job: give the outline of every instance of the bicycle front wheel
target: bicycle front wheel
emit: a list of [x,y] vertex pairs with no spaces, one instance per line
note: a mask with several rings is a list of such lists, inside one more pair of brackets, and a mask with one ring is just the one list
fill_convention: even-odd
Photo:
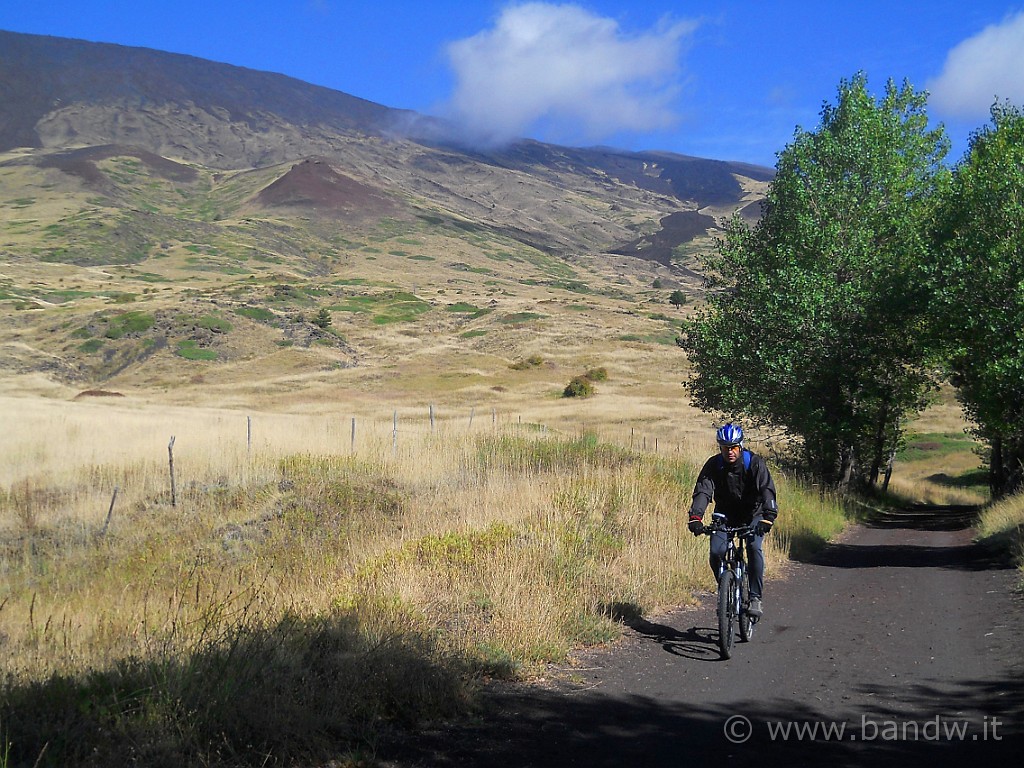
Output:
[[731,570],[725,569],[720,576],[718,586],[718,608],[719,642],[720,654],[723,659],[730,659],[734,642],[737,619],[737,608],[735,598],[735,575]]

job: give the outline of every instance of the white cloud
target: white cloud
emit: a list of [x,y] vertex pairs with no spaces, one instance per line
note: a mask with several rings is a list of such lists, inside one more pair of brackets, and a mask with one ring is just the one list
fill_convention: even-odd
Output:
[[457,81],[454,92],[444,111],[462,125],[472,139],[496,143],[527,135],[565,143],[594,142],[622,131],[643,132],[669,127],[677,120],[671,105],[680,88],[680,57],[685,40],[695,27],[694,23],[665,20],[652,29],[636,35],[626,35],[615,20],[594,15],[578,5],[531,2],[506,6],[492,28],[448,45],[447,53]]
[[1005,19],[1001,24],[989,26],[976,35],[961,42],[949,52],[942,73],[925,85],[930,93],[930,103],[937,111],[951,116],[968,118],[987,117],[993,102],[1007,100],[1019,105],[1024,103],[1024,12]]

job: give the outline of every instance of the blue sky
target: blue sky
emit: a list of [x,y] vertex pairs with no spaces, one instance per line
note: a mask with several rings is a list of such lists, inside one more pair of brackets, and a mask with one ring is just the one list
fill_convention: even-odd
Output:
[[929,115],[945,125],[953,143],[950,162],[963,155],[971,131],[985,124],[995,96],[1024,106],[1024,1],[972,0],[824,2],[820,0],[689,2],[682,0],[583,0],[573,3],[446,0],[353,2],[338,0],[109,0],[0,1],[0,29],[154,48],[287,75],[387,105],[457,119],[473,135],[496,141],[519,135],[577,146],[601,144],[636,150],[653,149],[771,166],[798,126],[814,129],[823,103],[834,102],[839,81],[863,70],[876,94],[890,77],[930,91]]

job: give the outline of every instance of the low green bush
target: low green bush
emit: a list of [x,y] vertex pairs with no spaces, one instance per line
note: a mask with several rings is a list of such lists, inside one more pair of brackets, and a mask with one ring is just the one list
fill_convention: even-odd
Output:
[[595,389],[591,381],[584,376],[575,376],[568,384],[563,392],[563,397],[573,397],[586,398],[595,394]]
[[194,340],[184,340],[178,343],[177,353],[179,356],[189,360],[214,360],[218,357],[216,351],[198,347]]
[[142,333],[150,329],[155,324],[155,316],[139,311],[131,311],[112,316],[106,319],[108,327],[104,335],[110,339],[119,339],[126,335],[134,333]]

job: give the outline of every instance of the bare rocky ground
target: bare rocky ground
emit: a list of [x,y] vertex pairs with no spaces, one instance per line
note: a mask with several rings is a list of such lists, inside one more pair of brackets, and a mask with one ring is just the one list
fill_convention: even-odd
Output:
[[399,768],[426,766],[684,766],[724,761],[759,765],[826,764],[830,766],[889,765],[962,765],[971,761],[1018,760],[1024,740],[1024,599],[1015,589],[1020,575],[1009,562],[973,543],[968,509],[914,509],[854,527],[812,560],[794,563],[782,578],[770,579],[766,589],[766,613],[751,643],[738,645],[729,661],[719,659],[715,615],[710,594],[699,608],[632,622],[626,638],[611,649],[584,652],[546,684],[494,690],[487,698],[487,709],[476,722],[433,729],[378,748],[379,764]]

